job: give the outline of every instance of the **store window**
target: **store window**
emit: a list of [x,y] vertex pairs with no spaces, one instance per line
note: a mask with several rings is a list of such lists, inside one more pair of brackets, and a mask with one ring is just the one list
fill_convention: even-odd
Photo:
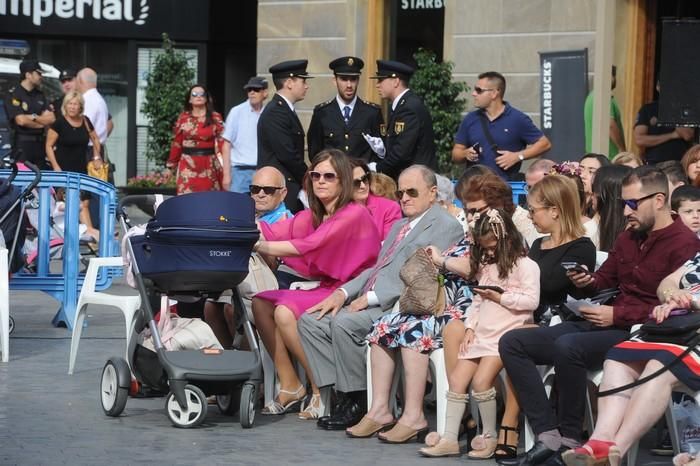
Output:
[[86,66],[94,69],[98,75],[97,87],[107,104],[114,126],[113,131],[107,139],[106,148],[108,156],[115,167],[115,183],[118,187],[126,183],[128,111],[127,113],[127,67],[128,49],[126,41],[107,41],[93,40],[89,41],[66,39],[35,39],[29,40],[31,51],[30,56],[35,56],[41,61],[60,69],[71,68],[77,71]]
[[[163,52],[163,48],[142,48],[138,48],[137,61],[137,77],[138,75],[136,98],[136,166],[137,175],[143,175],[157,168],[154,162],[145,157],[148,134],[148,120],[141,110],[143,104],[147,82],[148,73],[152,70],[156,57]],[[184,53],[188,60],[189,66],[194,72],[194,81],[198,82],[198,49],[178,49]]]

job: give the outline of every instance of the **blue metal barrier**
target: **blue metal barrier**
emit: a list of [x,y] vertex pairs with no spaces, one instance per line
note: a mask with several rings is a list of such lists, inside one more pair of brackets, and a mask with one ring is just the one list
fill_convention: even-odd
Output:
[[[89,176],[71,172],[42,171],[42,178],[37,188],[39,201],[37,273],[20,272],[13,275],[10,281],[10,289],[19,290],[37,290],[45,292],[55,298],[61,305],[52,321],[54,326],[64,326],[71,329],[76,311],[77,299],[85,275],[79,273],[80,254],[79,249],[79,225],[80,193],[81,189],[92,194],[91,202],[99,201],[100,222],[99,229],[101,234],[98,250],[99,257],[109,257],[118,254],[118,248],[114,236],[117,201],[115,186]],[[53,188],[65,188],[65,216],[62,273],[51,273],[49,266],[49,244],[51,236],[51,199],[53,195]],[[96,285],[97,290],[108,288],[111,284],[113,277],[122,273],[120,268],[101,268]],[[21,170],[12,183],[23,188],[34,180],[34,173]],[[0,170],[0,177],[7,178],[10,174],[10,170]]]

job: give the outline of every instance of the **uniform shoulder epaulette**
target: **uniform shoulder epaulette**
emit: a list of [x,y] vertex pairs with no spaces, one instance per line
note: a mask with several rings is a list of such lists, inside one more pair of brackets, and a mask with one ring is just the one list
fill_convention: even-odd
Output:
[[372,107],[380,109],[381,107],[377,104],[373,102],[367,101],[358,97],[358,101],[359,101]]
[[335,99],[334,98],[327,101],[320,103],[315,106],[315,109],[320,109],[329,105],[335,101]]

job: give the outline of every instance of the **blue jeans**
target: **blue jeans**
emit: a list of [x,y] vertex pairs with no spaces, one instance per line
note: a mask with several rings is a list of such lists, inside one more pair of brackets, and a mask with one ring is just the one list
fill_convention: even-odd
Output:
[[240,193],[249,194],[249,187],[252,183],[252,178],[256,168],[252,167],[232,166],[232,179],[231,184],[230,191]]

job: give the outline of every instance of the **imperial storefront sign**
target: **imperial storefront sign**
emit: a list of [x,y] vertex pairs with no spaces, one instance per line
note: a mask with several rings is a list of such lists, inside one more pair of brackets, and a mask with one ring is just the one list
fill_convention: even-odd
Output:
[[173,38],[183,40],[206,40],[208,35],[209,0],[199,0],[195,2],[184,0],[0,0],[0,29],[4,34],[8,33],[42,35],[66,35],[100,37],[115,37],[145,39],[159,39],[162,32],[169,32]]

